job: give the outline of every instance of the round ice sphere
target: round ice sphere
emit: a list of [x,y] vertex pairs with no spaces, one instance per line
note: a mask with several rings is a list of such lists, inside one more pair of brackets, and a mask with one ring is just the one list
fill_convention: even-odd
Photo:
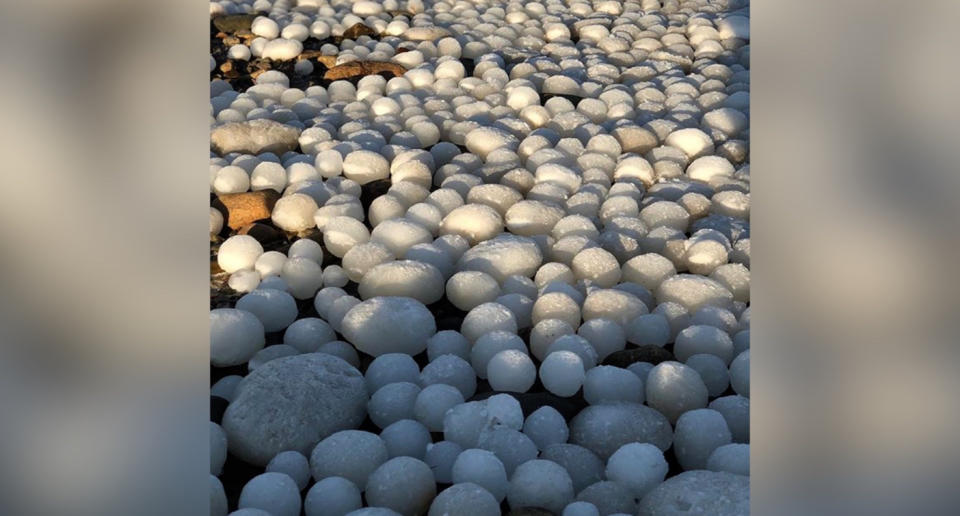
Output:
[[732,443],[717,447],[711,454],[707,460],[706,469],[712,471],[723,471],[740,475],[750,476],[750,471],[749,444],[738,444]]
[[222,308],[210,310],[210,363],[216,367],[225,367],[239,365],[245,363],[265,345],[264,327],[260,320],[252,312],[236,309]]
[[368,478],[372,472],[389,459],[386,443],[377,435],[369,432],[354,430],[343,430],[335,433],[320,441],[311,453],[310,460],[311,473],[317,481],[336,476],[348,479],[362,491],[366,488]]
[[210,512],[211,516],[226,516],[228,512],[227,498],[222,483],[215,475],[211,474],[210,477]]
[[701,156],[705,156],[713,153],[714,149],[713,140],[706,133],[699,129],[693,128],[684,128],[673,132],[663,141],[667,145],[681,150],[692,160]]
[[437,333],[428,340],[427,347],[428,360],[433,361],[438,357],[447,354],[452,354],[469,361],[470,357],[471,343],[461,334],[455,330],[444,330]]
[[580,358],[584,367],[585,371],[591,369],[597,365],[597,354],[588,341],[577,335],[573,334],[569,335],[564,335],[559,337],[550,344],[546,351],[547,357],[552,353],[559,351],[569,351],[577,354]]
[[380,436],[386,444],[390,458],[402,456],[412,457],[422,460],[426,452],[426,448],[431,442],[429,430],[419,422],[409,419],[402,419],[391,424],[382,430]]
[[453,465],[452,472],[452,479],[454,483],[470,482],[479,485],[491,493],[498,502],[502,501],[506,496],[509,485],[507,474],[503,464],[492,451],[473,448],[465,450],[459,454]]
[[505,222],[508,229],[514,234],[524,236],[545,235],[550,233],[555,225],[565,214],[563,210],[551,204],[534,200],[523,200],[510,207],[505,216]]
[[660,304],[668,301],[677,303],[684,307],[689,313],[694,313],[703,306],[710,305],[718,306],[722,308],[731,308],[733,301],[733,295],[723,285],[706,277],[689,274],[679,274],[665,279],[656,290],[656,298]]
[[457,234],[467,238],[471,246],[490,239],[503,232],[503,222],[500,214],[490,207],[483,204],[466,204],[453,210],[443,218],[440,228],[440,235]]
[[470,351],[470,361],[478,377],[483,379],[487,379],[487,366],[490,360],[498,353],[505,350],[516,350],[525,354],[526,350],[526,346],[521,338],[512,332],[497,330],[483,334],[474,344]]
[[366,500],[371,506],[388,508],[403,514],[421,514],[425,513],[436,494],[436,483],[430,467],[420,460],[410,457],[402,456],[390,459],[379,467],[371,474],[367,483]]
[[434,473],[437,483],[446,484],[452,483],[452,468],[455,461],[463,450],[461,446],[451,441],[441,441],[427,446],[424,462],[430,466]]
[[365,373],[365,380],[368,391],[374,393],[384,386],[392,383],[405,382],[419,384],[420,374],[419,366],[410,355],[399,353],[388,353],[376,357],[368,366]]
[[664,280],[676,274],[676,269],[673,263],[668,259],[660,254],[652,253],[647,253],[632,258],[623,265],[622,269],[623,275],[623,280],[640,284],[651,291],[655,291]]
[[287,285],[291,295],[298,299],[305,299],[312,298],[322,286],[323,282],[323,272],[321,266],[315,261],[309,258],[303,257],[289,258],[284,264],[280,275]]
[[246,294],[237,301],[236,308],[252,313],[260,320],[266,332],[273,332],[283,330],[295,320],[298,312],[296,302],[290,294],[284,291],[269,289],[260,289]]
[[362,507],[362,501],[361,492],[354,483],[344,477],[332,476],[323,479],[316,483],[309,489],[304,498],[304,511],[306,516],[343,515]]
[[749,399],[750,393],[750,350],[748,349],[740,354],[731,362],[729,369],[730,381],[731,386],[736,393]]
[[376,357],[388,353],[403,353],[415,355],[425,350],[427,341],[436,331],[436,324],[432,313],[420,302],[414,299],[405,297],[376,297],[356,305],[347,312],[341,323],[343,336],[361,351]]
[[517,330],[516,318],[510,310],[504,306],[497,303],[488,302],[473,307],[466,315],[461,326],[461,332],[470,342],[475,342],[482,336],[493,331],[503,331],[516,334]]
[[299,516],[301,506],[300,491],[292,478],[283,473],[267,472],[252,478],[243,488],[239,497],[238,508],[242,509],[247,508],[261,509],[275,516]]
[[548,405],[544,405],[529,415],[524,422],[523,431],[537,446],[541,450],[546,450],[550,445],[566,443],[569,436],[569,431],[565,420],[561,414],[555,409]]
[[539,376],[545,388],[553,394],[563,397],[570,397],[577,393],[583,383],[585,376],[584,366],[580,357],[576,354],[569,351],[558,351],[547,355],[540,367]]
[[413,412],[415,419],[423,424],[432,432],[442,432],[444,414],[452,407],[465,401],[462,393],[454,386],[441,383],[428,385],[419,391],[414,402]]
[[675,423],[681,414],[688,411],[706,407],[708,398],[708,391],[699,375],[694,369],[675,361],[666,361],[655,366],[649,374],[645,382],[646,403],[663,414],[671,423]]
[[643,388],[643,383],[636,375],[625,369],[611,366],[598,366],[587,371],[583,387],[585,400],[591,405],[605,403],[625,402],[642,403],[644,395]]
[[563,511],[562,516],[601,516],[596,506],[588,502],[580,501],[579,501],[568,504]]
[[602,479],[604,472],[604,463],[592,452],[578,444],[553,444],[544,450],[539,458],[552,461],[564,467],[570,475],[573,482],[574,489],[578,493],[588,486]]
[[668,471],[668,465],[661,450],[657,447],[648,443],[629,443],[622,446],[610,456],[607,462],[605,473],[608,480],[619,482],[628,488],[638,500],[664,480]]
[[299,193],[295,193],[280,198],[274,206],[271,218],[274,224],[279,228],[285,231],[292,232],[300,232],[315,226],[314,214],[318,209],[316,201],[311,197],[305,194]]
[[511,511],[524,507],[542,507],[555,513],[560,513],[566,505],[574,500],[574,492],[571,478],[564,468],[553,462],[545,460],[531,460],[519,466],[511,478],[507,498]]
[[464,311],[469,311],[484,303],[493,302],[500,294],[500,288],[495,278],[488,274],[477,271],[462,271],[455,274],[447,280],[445,287],[447,297],[454,306]]
[[342,258],[341,264],[350,280],[359,283],[367,272],[374,267],[380,264],[388,262],[394,259],[395,255],[383,244],[372,242],[366,242],[368,243],[358,244],[347,251]]
[[737,355],[750,348],[750,330],[748,329],[737,332],[733,337],[734,354]]
[[317,348],[317,352],[329,354],[342,359],[359,370],[360,362],[359,356],[355,348],[350,344],[344,341],[334,340],[322,344]]
[[455,514],[466,516],[497,516],[501,515],[499,503],[489,491],[476,484],[470,483],[459,483],[452,486],[439,493],[432,503],[429,511],[428,516],[442,516]]
[[571,266],[576,278],[591,280],[599,286],[605,288],[613,287],[620,280],[621,274],[620,266],[616,258],[610,252],[598,247],[594,247],[579,252],[573,259]]
[[360,282],[358,288],[361,298],[366,299],[381,296],[397,296],[413,298],[425,304],[431,304],[441,299],[444,293],[444,277],[436,267],[425,263],[409,260],[399,260],[378,265],[368,271]]
[[211,421],[209,424],[210,436],[209,440],[210,444],[210,473],[217,476],[221,473],[227,454],[227,438],[225,433],[221,427],[216,423]]
[[488,414],[485,403],[480,401],[473,401],[454,406],[444,414],[444,439],[455,442],[465,448],[476,448],[481,430],[488,424]]
[[378,180],[389,178],[389,163],[383,156],[375,152],[367,150],[357,150],[347,154],[343,161],[342,167],[344,176],[362,185]]
[[582,308],[582,316],[585,321],[593,319],[608,319],[624,326],[638,316],[648,312],[647,306],[640,298],[624,290],[603,288],[594,290],[585,298]]
[[400,420],[414,418],[414,405],[421,390],[418,385],[408,382],[397,382],[385,385],[376,391],[371,397],[367,405],[368,415],[373,423],[382,429]]
[[724,418],[719,412],[706,408],[688,411],[681,415],[676,421],[674,437],[674,449],[678,461],[685,470],[705,469],[710,455],[717,447],[733,442],[731,434]]
[[276,21],[264,16],[258,16],[253,21],[250,29],[253,34],[269,39],[277,38],[280,33],[280,28]]
[[626,337],[623,327],[619,324],[611,320],[603,318],[594,318],[584,322],[577,330],[577,334],[588,341],[597,353],[597,358],[598,362],[602,362],[611,353],[625,349],[626,343]]
[[472,397],[476,391],[476,379],[475,372],[468,362],[456,355],[449,354],[438,357],[426,365],[420,375],[420,384],[424,387],[434,384],[440,383],[454,386],[459,390],[465,399]]
[[582,410],[570,423],[571,442],[587,448],[605,460],[623,445],[632,442],[645,442],[653,444],[662,450],[668,449],[672,442],[672,430],[666,418],[658,411],[644,405],[629,403],[591,405]]
[[709,354],[696,354],[686,359],[685,364],[697,371],[707,388],[710,397],[717,397],[725,391],[729,385],[729,376],[727,367],[723,360],[715,355]]
[[534,303],[531,316],[532,324],[537,325],[544,320],[555,319],[562,320],[572,328],[578,327],[581,319],[581,309],[576,299],[564,292],[555,292],[541,294]]
[[330,265],[323,269],[323,283],[325,286],[340,287],[346,286],[349,282],[349,278],[343,268],[337,265]]
[[733,442],[740,443],[749,443],[750,439],[750,402],[749,398],[738,395],[731,395],[718,398],[709,404],[709,408],[721,413],[727,423],[732,435]]
[[252,269],[257,260],[264,252],[260,243],[254,238],[248,235],[234,235],[225,240],[221,245],[217,254],[217,260],[219,267],[226,272],[231,273],[245,269]]
[[433,238],[430,232],[422,226],[411,221],[403,219],[390,219],[382,222],[375,227],[371,233],[371,241],[380,243],[387,247],[395,256],[403,256],[412,247],[417,244],[433,242]]
[[235,394],[237,385],[243,380],[243,377],[238,375],[230,375],[222,378],[212,385],[210,391],[211,396],[217,396],[225,399],[229,401],[233,401]]
[[225,166],[216,171],[212,186],[215,193],[220,194],[229,194],[246,192],[249,188],[250,184],[250,178],[246,171],[239,167],[235,166]]
[[713,326],[695,325],[686,328],[678,334],[674,347],[674,354],[679,361],[685,361],[695,354],[711,354],[720,358],[728,365],[733,358],[733,342],[726,332]]
[[209,231],[211,237],[220,233],[223,227],[224,221],[223,215],[220,211],[215,208],[211,207],[210,212]]
[[525,352],[513,349],[507,349],[499,352],[491,358],[486,367],[486,371],[491,388],[497,391],[516,392],[525,393],[532,387],[536,380],[536,367],[530,358]]
[[549,319],[538,322],[531,331],[529,340],[531,354],[539,360],[543,361],[546,356],[547,349],[559,336],[574,334],[574,330],[572,326],[566,322],[558,319]]
[[324,228],[323,236],[325,245],[330,253],[341,258],[355,246],[368,242],[370,239],[370,232],[362,222],[351,217],[343,216],[338,216],[330,219]]
[[505,294],[497,298],[495,302],[508,308],[514,315],[517,321],[518,329],[522,330],[530,327],[532,323],[532,311],[534,303],[532,299],[521,294]]
[[267,278],[268,276],[281,274],[283,266],[286,262],[287,256],[277,251],[267,251],[259,256],[254,263],[254,268],[263,278]]
[[308,484],[310,477],[310,470],[307,458],[299,452],[295,451],[285,451],[276,455],[266,466],[266,471],[286,474],[294,480],[299,490],[303,490]]

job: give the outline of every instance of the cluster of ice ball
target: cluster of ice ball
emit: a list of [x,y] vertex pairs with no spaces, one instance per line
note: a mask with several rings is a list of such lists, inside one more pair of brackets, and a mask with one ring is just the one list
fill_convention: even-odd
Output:
[[[365,77],[356,85],[343,81],[299,90],[279,71],[264,72],[244,93],[217,79],[210,84],[213,131],[265,118],[296,130],[292,150],[272,152],[233,151],[211,157],[210,191],[220,194],[272,189],[282,195],[272,211],[272,224],[293,234],[319,229],[324,244],[303,237],[286,253],[266,252],[252,236],[234,235],[221,244],[217,260],[241,298],[234,308],[211,310],[211,363],[217,367],[245,365],[251,370],[274,358],[317,351],[332,354],[360,369],[367,355],[378,357],[364,369],[370,395],[367,412],[381,434],[353,431],[308,457],[289,451],[243,489],[240,510],[316,514],[499,514],[499,502],[573,514],[635,513],[635,503],[667,475],[663,449],[648,442],[601,442],[590,432],[570,436],[565,419],[547,406],[525,417],[510,394],[470,402],[480,378],[495,390],[520,395],[535,388],[563,397],[581,395],[593,407],[651,407],[668,421],[674,454],[682,468],[749,474],[749,28],[744,12],[714,15],[739,3],[617,2],[467,4],[450,2],[290,2],[211,2],[211,15],[258,11],[252,44],[230,48],[231,58],[293,59],[308,37],[324,39],[362,21],[382,35],[322,46],[341,63],[359,59],[396,62],[410,69],[402,78]],[[621,367],[601,365],[611,354],[637,345],[668,347],[677,361]],[[437,331],[428,306],[444,299],[467,314],[459,331]],[[392,187],[365,208],[360,198],[366,184],[389,179]],[[227,376],[211,389],[230,400],[240,376]],[[639,417],[627,408],[602,412],[611,422]],[[317,316],[301,318],[297,300],[312,299]],[[211,234],[219,233],[225,221],[211,211]],[[317,474],[316,468],[339,461],[345,469]],[[269,333],[282,331],[282,343],[264,347]],[[410,357],[426,351],[425,368]],[[460,58],[474,60],[471,77]],[[444,440],[433,443],[430,432],[443,432]],[[454,484],[437,494],[436,482]],[[315,482],[300,501],[311,475]],[[416,17],[391,15],[402,9]]]

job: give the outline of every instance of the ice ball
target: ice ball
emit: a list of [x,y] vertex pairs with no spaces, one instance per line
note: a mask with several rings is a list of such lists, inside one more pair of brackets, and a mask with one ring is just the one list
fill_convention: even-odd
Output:
[[229,273],[233,273],[240,270],[247,269],[252,269],[257,260],[264,252],[262,245],[254,238],[248,235],[234,235],[225,240],[221,245],[217,254],[217,261],[220,268]]

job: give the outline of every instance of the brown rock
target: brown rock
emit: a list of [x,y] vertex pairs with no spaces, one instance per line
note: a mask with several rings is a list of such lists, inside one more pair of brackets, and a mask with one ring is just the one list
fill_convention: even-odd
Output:
[[224,207],[220,210],[227,213],[227,225],[232,229],[239,229],[256,221],[270,218],[274,205],[281,195],[275,191],[269,188],[268,190],[264,190],[232,194],[219,195],[214,207],[221,209],[216,204],[217,200]]
[[375,30],[362,23],[358,23],[345,30],[342,36],[342,39],[348,39],[355,40],[361,36],[367,35],[368,36],[376,36],[377,34]]
[[239,234],[252,236],[265,247],[269,245],[280,241],[284,238],[281,231],[268,224],[257,222],[243,227],[237,232]]
[[225,33],[235,33],[244,30],[249,31],[253,21],[258,15],[246,14],[236,14],[234,15],[230,15],[220,16],[213,19],[214,26],[219,30]]
[[349,79],[384,73],[391,73],[395,76],[401,76],[407,71],[405,67],[394,63],[371,61],[353,61],[331,67],[324,75],[324,79],[332,80]]

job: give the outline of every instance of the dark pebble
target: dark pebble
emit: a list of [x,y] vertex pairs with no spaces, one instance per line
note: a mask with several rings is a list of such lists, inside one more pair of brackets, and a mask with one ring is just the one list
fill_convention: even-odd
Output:
[[609,365],[622,368],[626,368],[630,365],[637,362],[647,362],[656,365],[662,362],[676,360],[670,351],[654,345],[644,345],[636,348],[622,350],[612,353],[604,359],[603,365]]

